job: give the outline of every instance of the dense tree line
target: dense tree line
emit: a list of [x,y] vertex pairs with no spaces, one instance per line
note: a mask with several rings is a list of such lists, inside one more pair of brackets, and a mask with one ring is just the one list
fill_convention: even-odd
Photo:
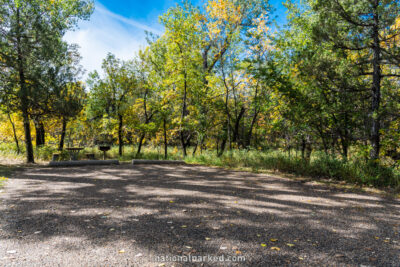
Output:
[[[83,84],[79,82],[78,56],[74,47],[63,42],[61,38],[65,31],[75,25],[77,19],[88,18],[92,7],[90,3],[79,1],[23,1],[24,7],[17,1],[1,1],[1,94],[3,113],[9,115],[7,123],[15,127],[12,116],[19,115],[24,126],[28,161],[33,161],[29,121],[34,121],[36,145],[44,144],[47,128],[60,139],[59,149],[62,149],[67,129],[72,137],[89,145],[105,135],[112,135],[122,156],[124,145],[135,145],[140,155],[143,145],[163,146],[166,158],[169,146],[180,146],[184,155],[200,153],[205,149],[216,149],[218,156],[231,149],[279,149],[300,151],[304,159],[309,161],[312,151],[319,150],[333,157],[361,157],[375,161],[387,156],[397,159],[400,140],[400,44],[400,2],[392,0],[337,0],[333,1],[307,0],[300,5],[287,1],[288,24],[279,28],[273,25],[271,6],[265,0],[210,0],[199,8],[186,1],[170,9],[159,18],[166,31],[159,37],[148,33],[148,46],[137,53],[133,60],[123,61],[110,54],[104,59],[101,71],[90,73],[85,92]],[[18,143],[18,135],[15,129],[8,138]],[[54,7],[58,12],[49,12]]]

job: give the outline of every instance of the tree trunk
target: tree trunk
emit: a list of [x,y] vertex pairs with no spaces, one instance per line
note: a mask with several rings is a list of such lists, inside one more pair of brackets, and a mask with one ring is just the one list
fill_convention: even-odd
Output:
[[119,156],[122,156],[123,152],[123,138],[122,134],[123,122],[123,116],[121,115],[118,116],[119,120],[118,134],[119,150]]
[[231,141],[236,142],[237,142],[239,138],[239,129],[241,120],[245,112],[245,108],[243,107],[242,107],[239,114],[236,119],[235,124],[233,135],[233,140]]
[[27,157],[27,163],[34,163],[34,157],[33,150],[31,133],[30,126],[30,122],[28,113],[26,109],[24,107],[23,110],[23,120],[25,136],[25,141]]
[[218,157],[221,157],[223,155],[225,148],[227,140],[227,139],[225,136],[222,141],[218,155]]
[[17,154],[20,154],[20,148],[18,139],[16,133],[15,125],[13,121],[9,112],[7,112],[8,117],[10,122],[12,126],[14,139],[16,144],[17,150]]
[[167,159],[168,153],[167,135],[166,124],[166,118],[164,118],[163,121],[163,127],[164,143],[164,159]]
[[197,151],[198,145],[198,141],[197,141],[194,148],[193,152],[192,153],[193,158],[194,157]]
[[67,121],[65,117],[63,117],[62,122],[62,128],[60,140],[58,150],[61,151],[62,151],[64,147],[64,143],[66,132]]
[[373,79],[372,94],[371,117],[372,121],[371,128],[371,132],[370,141],[372,148],[370,155],[370,159],[375,160],[379,159],[380,145],[380,116],[379,112],[381,96],[381,67],[380,63],[381,59],[381,53],[379,33],[379,18],[377,9],[378,7],[376,3],[374,18],[373,37],[373,46],[374,44],[373,53]]
[[183,104],[181,117],[181,121],[180,138],[184,157],[188,156],[187,155],[187,150],[186,148],[187,144],[185,140],[185,132],[186,132],[182,125],[184,122],[185,118],[187,114],[187,102],[186,104],[187,98],[187,86],[186,75],[185,73],[184,82],[184,89]]
[[42,120],[39,124],[39,128],[41,133],[41,144],[44,145],[46,144],[45,135],[45,128],[43,123]]
[[34,120],[34,124],[36,136],[36,147],[39,147],[43,145],[42,142],[41,132],[40,127],[38,122]]
[[306,142],[306,141],[304,137],[302,139],[301,150],[301,154],[303,161],[305,158]]
[[254,126],[256,122],[258,114],[258,111],[255,111],[254,115],[252,119],[252,120],[247,136],[246,145],[245,145],[247,149],[251,144],[251,140]]
[[22,26],[19,18],[20,10],[21,9],[17,8],[17,23],[18,27],[17,36],[17,44],[18,62],[19,82],[21,94],[20,93],[21,103],[21,109],[23,120],[25,136],[26,154],[28,163],[34,163],[34,157],[30,127],[30,122],[28,110],[28,91],[27,91],[25,75],[24,70],[23,55],[21,47],[21,28]]
[[307,162],[310,162],[312,152],[312,148],[311,143],[308,142],[306,146],[306,158],[305,158]]
[[44,127],[43,122],[42,122],[38,119],[37,118],[34,122],[36,134],[36,146],[39,147],[45,145],[45,131]]
[[139,140],[138,149],[136,155],[138,156],[141,152],[142,145],[145,137],[145,133],[143,133],[140,138]]

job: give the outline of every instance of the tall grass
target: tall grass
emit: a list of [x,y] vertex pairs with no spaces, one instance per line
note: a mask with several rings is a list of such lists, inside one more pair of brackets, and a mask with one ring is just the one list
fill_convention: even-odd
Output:
[[321,153],[316,153],[309,162],[304,160],[300,157],[290,157],[285,153],[277,151],[262,152],[258,151],[239,151],[228,152],[218,158],[215,153],[208,152],[202,155],[186,158],[187,162],[224,167],[239,168],[249,168],[255,171],[268,170],[310,177],[317,179],[322,178],[328,178],[340,181],[345,181],[357,184],[379,187],[387,186],[393,188],[400,189],[400,170],[368,162],[359,159],[349,160],[343,160],[326,156]]
[[[317,179],[322,178],[328,178],[340,181],[345,181],[356,184],[380,187],[385,186],[400,189],[400,173],[399,169],[367,162],[361,159],[343,160],[337,158],[329,157],[322,153],[314,153],[310,161],[305,161],[301,157],[293,156],[289,157],[287,153],[275,150],[262,152],[258,151],[235,150],[226,152],[220,158],[215,151],[206,150],[193,156],[189,149],[189,156],[184,158],[180,149],[170,146],[167,159],[183,159],[189,163],[201,164],[211,166],[217,166],[231,168],[244,168],[256,171],[268,170],[310,177]],[[135,146],[125,146],[123,150],[123,156],[118,156],[118,147],[114,146],[107,153],[107,158],[119,159],[121,161],[129,161],[135,158],[146,159],[164,159],[163,150],[159,147],[153,147],[149,146],[143,147],[141,154],[137,155]],[[53,153],[59,153],[56,148],[52,146],[44,146],[35,149],[35,157],[40,160],[45,161],[51,160]],[[15,145],[11,144],[0,144],[0,156],[14,157],[24,159],[24,154],[17,155]],[[102,159],[104,153],[99,151],[97,147],[91,147],[83,149],[79,154],[79,158],[85,158],[87,153],[93,153],[97,159]],[[63,151],[60,156],[61,161],[69,158],[69,152]]]

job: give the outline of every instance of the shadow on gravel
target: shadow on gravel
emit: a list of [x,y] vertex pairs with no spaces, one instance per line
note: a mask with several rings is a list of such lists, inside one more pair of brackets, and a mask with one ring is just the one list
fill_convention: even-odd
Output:
[[[76,241],[70,242],[59,241],[55,242],[64,251],[83,250],[80,241],[95,247],[118,243],[130,244],[135,253],[128,256],[133,258],[138,251],[149,257],[157,255],[205,255],[246,256],[246,263],[229,263],[233,266],[305,265],[351,265],[400,266],[399,235],[400,205],[399,201],[312,185],[266,175],[195,166],[122,166],[109,166],[62,168],[29,168],[15,173],[4,198],[6,204],[0,206],[2,231],[0,235],[0,242],[22,239],[28,244],[45,243],[66,236]],[[204,263],[210,266],[226,266],[226,263]],[[272,246],[281,250],[271,250]]]

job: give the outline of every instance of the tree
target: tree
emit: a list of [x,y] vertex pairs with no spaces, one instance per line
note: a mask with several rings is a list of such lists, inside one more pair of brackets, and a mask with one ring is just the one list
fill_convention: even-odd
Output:
[[40,95],[38,82],[37,70],[40,69],[56,55],[57,48],[62,41],[62,37],[66,30],[72,29],[76,24],[79,19],[87,19],[91,13],[93,5],[90,1],[85,1],[75,0],[67,1],[57,0],[53,1],[39,0],[29,0],[25,1],[13,0],[0,0],[0,63],[5,72],[4,78],[7,82],[12,84],[11,90],[6,93],[15,95],[16,105],[22,116],[24,125],[26,149],[27,153],[27,161],[33,164],[34,160],[30,128],[30,113],[35,107],[34,95]]
[[153,97],[154,99],[153,104],[158,112],[158,116],[159,124],[162,124],[162,135],[164,146],[164,158],[166,159],[168,155],[168,130],[171,125],[171,116],[173,111],[172,102],[172,86],[168,85],[167,79],[170,74],[165,64],[168,50],[166,40],[163,36],[158,38],[150,35],[148,38],[149,47],[140,54],[140,58],[145,65],[148,72],[147,80],[151,85],[153,91]]
[[382,84],[386,82],[390,82],[389,77],[400,77],[400,74],[396,70],[400,64],[400,52],[398,40],[400,33],[400,29],[395,26],[397,17],[400,12],[400,4],[398,1],[386,0],[364,0],[360,1],[352,0],[336,0],[332,1],[310,0],[309,3],[312,10],[317,15],[313,25],[314,38],[323,41],[328,41],[332,43],[331,50],[341,50],[351,54],[353,66],[358,69],[359,75],[367,78],[371,84],[370,91],[369,132],[371,148],[370,158],[373,160],[379,159],[380,153],[381,132],[382,124],[384,120],[381,104],[382,96]]
[[77,116],[82,110],[84,106],[84,102],[86,99],[86,95],[83,84],[80,82],[71,82],[64,85],[58,92],[58,97],[53,105],[55,109],[57,117],[61,118],[62,123],[60,139],[59,143],[58,150],[62,151],[64,147],[64,143],[66,132],[67,124],[69,120]]
[[102,66],[105,76],[102,80],[97,72],[91,73],[88,83],[90,88],[90,96],[89,103],[91,111],[91,116],[98,118],[102,118],[106,114],[111,117],[115,118],[118,122],[118,132],[119,154],[122,157],[123,142],[124,136],[123,138],[124,117],[129,105],[132,104],[132,99],[137,82],[131,62],[123,62],[110,53],[104,58]]
[[177,96],[181,103],[179,124],[180,140],[184,156],[187,156],[187,147],[194,133],[190,131],[191,125],[191,115],[189,111],[190,100],[193,100],[193,96],[199,88],[199,84],[201,77],[200,71],[201,59],[200,51],[201,35],[198,28],[195,27],[196,23],[196,16],[199,11],[187,2],[182,6],[178,6],[169,10],[161,19],[162,22],[166,29],[165,36],[167,43],[167,51],[166,61],[167,67],[171,75],[168,79],[168,83],[174,88]]

